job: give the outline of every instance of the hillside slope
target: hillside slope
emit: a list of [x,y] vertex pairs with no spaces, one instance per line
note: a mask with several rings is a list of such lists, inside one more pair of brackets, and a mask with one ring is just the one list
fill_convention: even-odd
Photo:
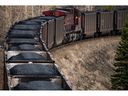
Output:
[[73,89],[82,90],[101,90],[110,89],[111,85],[110,80],[110,76],[113,72],[113,66],[115,51],[119,42],[120,38],[119,36],[114,36],[116,37],[107,37],[89,40],[86,40],[82,42],[69,45],[68,46],[57,49],[51,50],[53,57],[65,75],[66,77],[70,82],[73,88]]

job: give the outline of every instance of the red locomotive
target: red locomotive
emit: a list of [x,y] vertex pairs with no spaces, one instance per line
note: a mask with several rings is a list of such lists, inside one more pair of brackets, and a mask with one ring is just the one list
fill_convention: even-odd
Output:
[[80,16],[81,16],[80,11],[75,8],[69,7],[66,8],[57,8],[54,10],[45,11],[44,10],[43,15],[48,16],[53,16],[57,17],[64,16],[64,24],[65,30],[66,32],[73,31],[71,32],[76,32],[81,30],[81,29],[77,27],[80,26],[81,22],[80,24],[81,19]]

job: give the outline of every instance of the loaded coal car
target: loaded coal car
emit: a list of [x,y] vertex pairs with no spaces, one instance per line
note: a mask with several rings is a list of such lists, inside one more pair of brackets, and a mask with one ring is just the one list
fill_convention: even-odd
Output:
[[56,31],[55,26],[55,19],[57,19],[53,16],[39,16],[37,17],[36,17],[28,19],[28,21],[37,22],[37,23],[41,23],[40,31],[40,35],[39,36],[42,42],[44,42],[48,48],[49,49],[53,47],[55,43],[54,40],[55,42],[55,35],[54,37],[55,33],[55,29]]
[[128,11],[126,10],[113,10],[109,11],[100,11],[98,17],[99,15],[98,21],[98,25],[97,29],[100,29],[97,31],[101,33],[98,35],[110,34],[115,35],[116,34],[120,34],[122,30],[125,23],[126,19],[128,15]]
[[99,21],[100,19],[98,26],[99,24],[99,29],[102,35],[107,33],[107,34],[111,33],[112,34],[120,34],[122,30],[125,23],[126,19],[128,15],[128,10],[113,10],[111,11],[100,11],[99,16]]
[[[23,22],[18,22],[13,25],[13,27],[11,27],[6,37],[6,44],[7,46],[5,47],[9,47],[7,49],[9,48],[9,50],[12,49],[14,50],[17,46],[17,51],[19,46],[19,49],[24,49],[24,50],[26,49],[27,51],[28,47],[34,48],[34,46],[42,47],[43,44],[41,44],[39,36],[40,34],[40,29],[41,25],[40,23],[32,22],[25,21],[27,22],[25,22],[21,21]],[[17,25],[22,25],[25,27],[21,27],[21,26],[18,28],[17,29]],[[34,26],[35,26],[34,28],[30,28]],[[34,29],[36,30],[33,30]],[[24,44],[26,45],[23,45]]]
[[57,66],[51,58],[48,52],[44,51],[6,51],[5,54],[6,58],[5,59],[6,63],[6,67],[8,82],[8,86],[10,90],[71,90],[70,86],[69,85],[60,72]]
[[64,23],[64,16],[60,16],[62,17],[57,17],[55,20],[55,28],[54,41],[54,46],[57,46],[63,43],[64,41],[64,25],[63,27]]
[[64,35],[64,30],[63,26],[64,22],[64,17],[60,17],[56,18],[54,16],[54,19],[49,21],[42,26],[42,34],[40,35],[42,40],[44,40],[45,43],[48,48],[49,49],[55,46],[59,45],[63,43]]
[[8,82],[8,86],[10,90],[69,90],[72,88],[70,88],[65,80],[58,70],[58,69],[55,65],[53,60],[52,60],[47,52],[37,51],[8,51],[5,53],[6,59],[5,57],[6,63]]
[[[11,27],[6,37],[7,41],[6,39],[6,50],[15,51],[19,50],[20,51],[34,51],[38,50],[39,51],[43,50],[46,51],[46,47],[44,43],[42,41],[41,43],[40,36],[41,23],[40,22],[36,22],[24,20],[25,21],[21,21],[14,24],[13,27]],[[14,27],[20,24],[24,26],[25,27],[21,27],[22,29],[23,30],[19,29],[15,29]],[[30,28],[25,26],[29,26],[27,25],[32,25],[32,26],[36,25],[35,29],[34,27],[35,30],[31,29],[31,26]]]
[[53,16],[49,16],[45,17],[47,16],[42,16],[41,19],[48,19],[46,18],[51,19],[52,17],[52,20],[48,21],[48,22],[43,24],[42,28],[42,32],[40,36],[41,36],[42,40],[44,40],[45,43],[48,47],[49,50],[51,48],[57,46],[63,43],[64,37],[64,16],[58,17]]
[[6,64],[7,72],[9,80],[9,81],[8,85],[10,90],[70,90],[70,88],[64,79],[61,75],[56,66],[52,63],[32,63],[28,64],[20,63],[8,63],[10,64]]
[[47,51],[47,49],[44,43],[42,42],[37,41],[33,39],[29,39],[19,38],[11,38],[7,40],[5,45],[6,47],[6,51]]
[[19,62],[23,63],[30,62],[38,62],[36,63],[40,62],[45,63],[43,62],[48,62],[53,63],[54,62],[50,57],[49,53],[44,51],[8,51],[5,53],[6,57],[6,62],[14,62],[12,63],[17,62],[15,63]]
[[115,14],[114,12],[115,16],[115,21],[114,30],[119,33],[121,33],[122,30],[124,25],[127,20],[128,16],[128,10],[115,10]]
[[[38,35],[36,39],[34,38],[36,37],[32,38],[27,38],[28,36],[28,34],[24,35],[26,34],[24,34],[20,36],[16,34],[18,33],[14,34],[15,35],[12,34],[10,35],[13,35],[13,37],[9,36],[7,38],[6,45],[5,43],[6,49],[6,50],[11,51],[46,51],[47,49],[44,43],[42,42],[41,41]],[[20,34],[20,30],[19,33],[18,34]],[[22,38],[19,37],[23,36],[22,37]],[[21,32],[22,34],[22,31]]]
[[51,58],[48,52],[44,51],[16,51],[12,50],[14,51],[6,51],[5,54],[6,67],[8,80],[8,86],[10,90],[71,90],[71,89],[63,77],[63,75],[59,72],[57,67],[54,63],[54,62]]
[[82,12],[81,18],[82,22],[81,26],[83,31],[83,34],[84,38],[87,37],[92,37],[96,34],[97,30],[97,13],[95,12]]
[[64,24],[64,16],[59,17],[51,16],[40,16],[36,17],[28,20],[36,22],[42,22],[41,30],[40,35],[41,40],[44,41],[44,42],[48,48],[49,49],[54,47],[55,46],[59,45],[63,43],[64,35],[64,26],[63,28]]
[[126,10],[113,10],[109,11],[104,11],[88,12],[82,12],[81,19],[82,20],[81,25],[83,32],[83,36],[86,37],[97,37],[102,35],[111,34],[117,34],[121,33],[123,27],[125,22],[128,15],[128,11]]
[[113,11],[95,11],[97,12],[91,11],[93,12],[82,12],[81,19],[82,17],[82,28],[84,37],[96,37],[101,36],[101,35],[110,33],[113,29]]
[[33,39],[37,38],[38,40],[39,37],[41,25],[41,23],[34,22],[30,22],[26,21],[26,22],[21,21],[23,22],[18,22],[13,25],[10,29],[7,35],[8,38],[30,38],[32,39],[35,38]]
[[100,29],[99,27],[100,30],[98,31],[102,33],[99,35],[103,35],[110,34],[113,30],[113,11],[101,11],[99,15],[100,15],[100,23],[99,21],[100,25],[99,23]]
[[55,17],[49,17],[51,16],[45,17],[47,16],[42,16],[37,18],[44,20],[47,20],[47,23],[44,23],[42,26],[42,32],[41,30],[42,34],[41,32],[40,36],[42,40],[43,42],[44,40],[44,42],[48,48],[49,49],[53,47],[54,45],[54,40],[55,36],[54,38],[55,32]]

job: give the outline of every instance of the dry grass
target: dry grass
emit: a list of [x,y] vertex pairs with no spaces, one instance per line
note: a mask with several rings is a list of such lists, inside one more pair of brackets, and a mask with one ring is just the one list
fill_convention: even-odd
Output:
[[99,90],[110,89],[111,85],[110,80],[110,76],[113,72],[113,66],[115,51],[117,47],[120,37],[116,36],[118,37],[101,38],[94,40],[82,42],[77,44],[72,44],[74,45],[64,47],[57,50],[53,50],[52,53],[54,58],[56,62],[62,70],[66,77],[70,82],[73,88],[73,89],[88,90]]
[[0,49],[0,90],[4,89],[4,74],[3,76],[4,72],[4,65],[3,61],[4,59],[3,55],[3,51],[4,50]]

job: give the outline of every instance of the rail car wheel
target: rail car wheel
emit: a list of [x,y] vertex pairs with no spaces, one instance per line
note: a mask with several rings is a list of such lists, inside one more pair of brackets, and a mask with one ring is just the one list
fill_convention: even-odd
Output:
[[74,41],[80,40],[80,34],[79,33],[75,33],[74,36]]
[[80,40],[83,40],[86,36],[87,35],[81,34],[79,36]]
[[63,43],[65,44],[69,42],[70,41],[70,37],[69,34],[66,34],[64,37]]
[[99,33],[97,32],[94,33],[94,38],[99,37]]
[[81,34],[82,38],[81,36],[82,39],[86,39],[86,34]]
[[70,39],[70,41],[75,41],[74,38],[75,38],[74,34],[71,34]]
[[116,31],[111,31],[110,34],[112,35],[116,35]]
[[117,30],[113,31],[111,31],[111,35],[115,35],[119,34],[119,31]]
[[94,34],[94,38],[99,37],[102,35],[102,32],[95,32]]
[[66,44],[67,43],[67,39],[65,35],[63,41],[63,44]]
[[79,39],[79,35],[80,34],[76,33],[74,35],[74,41],[80,40]]

